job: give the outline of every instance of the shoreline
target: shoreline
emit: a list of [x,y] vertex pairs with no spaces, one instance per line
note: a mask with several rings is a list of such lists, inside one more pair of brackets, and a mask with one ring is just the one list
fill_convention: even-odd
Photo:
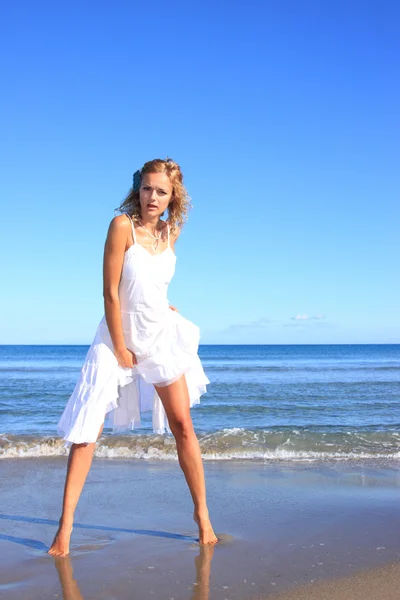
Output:
[[[375,434],[356,431],[330,434],[326,432],[267,430],[261,432],[250,429],[232,427],[210,432],[200,432],[196,434],[199,441],[203,460],[208,462],[227,461],[235,463],[246,462],[264,464],[355,464],[367,466],[373,464],[385,467],[396,467],[400,465],[399,434],[394,432],[381,433],[378,442]],[[133,432],[115,433],[105,431],[96,444],[94,455],[97,458],[112,459],[177,461],[176,444],[172,434],[154,434],[150,432]],[[11,459],[25,459],[66,457],[70,451],[61,437],[46,435],[0,433],[0,461]]]
[[400,470],[374,464],[273,464],[249,461],[208,461],[204,464],[210,513],[215,532],[221,540],[212,550],[198,547],[196,526],[191,518],[192,504],[183,474],[175,461],[95,459],[76,512],[69,560],[55,559],[46,554],[57,527],[67,457],[50,458],[6,459],[0,461],[2,509],[0,517],[0,551],[4,558],[0,567],[0,591],[6,594],[7,600],[58,596],[72,600],[81,597],[87,600],[115,597],[124,600],[136,595],[141,598],[194,598],[215,600],[278,597],[286,598],[285,594],[307,594],[318,585],[336,586],[333,580],[353,589],[359,572],[371,573],[386,568],[395,589],[400,579],[395,567],[400,555],[397,529],[400,521],[397,508],[400,483]]

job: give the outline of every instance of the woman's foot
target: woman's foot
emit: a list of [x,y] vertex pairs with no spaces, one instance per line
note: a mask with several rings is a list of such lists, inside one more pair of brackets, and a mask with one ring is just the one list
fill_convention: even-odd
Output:
[[51,546],[48,553],[54,556],[63,557],[69,555],[69,545],[73,527],[72,525],[60,525],[56,533]]
[[199,544],[210,545],[218,543],[218,539],[214,532],[209,518],[208,513],[204,513],[200,514],[195,509],[193,516],[194,521],[195,521],[199,528]]

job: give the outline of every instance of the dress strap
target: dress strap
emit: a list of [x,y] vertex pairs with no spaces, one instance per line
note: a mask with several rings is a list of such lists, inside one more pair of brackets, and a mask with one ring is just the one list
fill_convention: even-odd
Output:
[[167,227],[168,241],[168,246],[167,246],[169,249],[170,245],[170,227],[168,221],[167,223]]
[[132,229],[132,234],[135,245],[136,243],[136,237],[134,225],[133,221],[129,214],[126,213],[126,215],[129,219],[131,221]]

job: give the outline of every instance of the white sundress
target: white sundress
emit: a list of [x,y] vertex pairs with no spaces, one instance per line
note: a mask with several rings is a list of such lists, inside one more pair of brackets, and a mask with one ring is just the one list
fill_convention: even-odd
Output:
[[191,406],[200,403],[200,396],[207,391],[206,387],[210,382],[205,373],[198,355],[200,331],[196,325],[169,307],[167,295],[169,284],[175,272],[176,255],[170,246],[170,230],[167,222],[168,246],[164,251],[152,254],[137,242],[133,220],[127,215],[131,221],[134,244],[125,252],[119,289],[123,334],[127,348],[134,352],[138,362],[133,368],[124,368],[118,365],[105,317],[100,321],[93,341],[88,351],[77,382],[58,424],[57,430],[68,446],[74,443],[89,443],[97,440],[99,430],[106,417],[114,432],[131,429],[140,424],[141,412],[152,410],[152,423],[154,433],[162,434],[170,430],[164,408],[153,384],[164,386],[174,382],[185,374]]

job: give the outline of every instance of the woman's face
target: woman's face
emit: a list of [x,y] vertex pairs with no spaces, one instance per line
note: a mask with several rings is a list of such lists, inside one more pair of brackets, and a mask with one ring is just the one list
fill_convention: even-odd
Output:
[[143,218],[148,217],[160,216],[167,208],[172,198],[173,188],[170,179],[166,173],[145,173],[142,178],[140,189],[140,197],[141,213]]

